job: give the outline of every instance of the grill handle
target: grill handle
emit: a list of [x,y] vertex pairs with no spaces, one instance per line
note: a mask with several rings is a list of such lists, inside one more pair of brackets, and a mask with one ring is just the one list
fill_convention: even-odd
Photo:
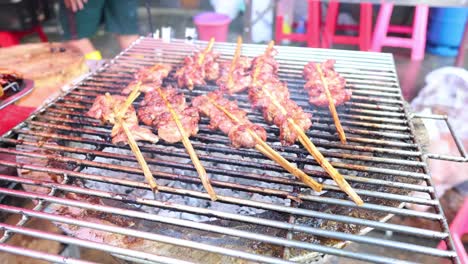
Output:
[[446,115],[427,114],[423,114],[416,113],[412,114],[412,118],[428,119],[437,120],[441,120],[445,121],[446,124],[455,143],[457,147],[460,154],[460,156],[445,155],[441,154],[433,153],[425,153],[424,155],[428,158],[458,162],[467,162],[468,160],[466,151],[460,139],[455,133],[451,124]]

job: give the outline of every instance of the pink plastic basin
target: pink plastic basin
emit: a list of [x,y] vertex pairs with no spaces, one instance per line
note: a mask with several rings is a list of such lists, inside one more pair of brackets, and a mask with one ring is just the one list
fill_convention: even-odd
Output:
[[229,29],[229,25],[231,20],[227,15],[211,12],[207,12],[199,14],[194,17],[194,22],[196,26],[198,31],[199,39],[207,41],[212,37],[217,41],[226,42]]

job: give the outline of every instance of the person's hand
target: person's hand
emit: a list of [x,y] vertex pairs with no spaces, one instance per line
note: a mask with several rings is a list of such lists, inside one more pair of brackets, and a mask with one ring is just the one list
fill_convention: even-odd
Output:
[[84,4],[89,0],[64,0],[65,6],[73,12],[76,12],[83,9],[84,8]]

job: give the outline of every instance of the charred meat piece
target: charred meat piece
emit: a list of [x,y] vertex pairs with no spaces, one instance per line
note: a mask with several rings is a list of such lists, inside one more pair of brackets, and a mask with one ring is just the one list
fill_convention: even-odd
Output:
[[[174,143],[182,141],[182,136],[164,100],[159,91],[152,91],[147,93],[140,105],[138,115],[142,122],[157,128],[159,137],[169,143]],[[171,105],[173,109],[178,116],[185,131],[189,137],[198,134],[198,126],[199,116],[198,112],[195,108],[187,106],[184,95],[177,92],[174,88],[168,87],[168,88],[160,90]]]
[[[164,113],[168,112],[167,107],[163,99],[156,90],[145,94],[144,98],[140,104],[140,108],[138,112],[138,115],[141,121],[145,124],[151,126],[155,125],[158,121],[157,118]],[[181,112],[187,107],[185,98],[183,94],[179,94],[176,89],[168,88],[163,90],[170,104],[175,108],[176,112]]]
[[[265,93],[265,90],[257,86],[251,88],[249,91],[249,97],[252,103],[253,107],[261,110],[264,118],[268,123],[277,125],[280,130],[280,140],[283,145],[291,145],[298,139],[298,135],[288,120],[290,118],[306,132],[312,125],[311,120],[312,114],[304,112],[304,110],[293,101],[287,97],[280,97],[277,95],[284,95],[284,92],[275,93],[274,91],[268,94]],[[271,84],[270,87],[274,87]]]
[[162,86],[163,81],[169,74],[172,69],[172,66],[165,64],[156,64],[152,66],[140,69],[134,76],[135,80],[128,84],[127,87],[122,90],[122,94],[129,94],[132,92],[136,85],[139,85],[139,91],[145,93],[152,91]]
[[249,98],[253,107],[261,110],[266,121],[271,124],[275,124],[280,130],[280,140],[283,145],[291,145],[298,139],[298,135],[293,126],[287,119],[292,119],[294,123],[303,129],[303,131],[307,131],[312,126],[311,119],[312,115],[307,113],[292,100],[290,99],[290,95],[286,83],[280,81],[277,76],[278,65],[273,56],[277,53],[273,48],[271,50],[253,60],[252,71],[252,77],[255,82],[251,86],[249,90]]
[[193,90],[194,86],[206,85],[205,78],[206,74],[203,66],[195,62],[193,57],[186,57],[184,60],[184,65],[176,71],[175,76],[177,78],[178,86],[181,87],[186,87],[190,90]]
[[213,81],[219,78],[220,65],[217,61],[219,57],[219,54],[209,51],[204,50],[200,52],[195,53],[193,57],[186,57],[184,60],[184,65],[176,71],[175,77],[177,78],[179,87],[186,87],[190,90],[193,90],[194,86],[206,84],[205,80]]
[[257,71],[258,71],[257,78],[259,80],[267,80],[271,78],[272,77],[278,78],[277,75],[278,75],[279,63],[275,60],[274,56],[278,55],[276,50],[272,48],[268,50],[263,54],[254,58],[252,62],[252,67],[254,64]]
[[160,82],[154,82],[142,83],[137,80],[131,82],[122,90],[122,94],[127,95],[131,93],[137,84],[138,86],[139,84],[139,91],[145,93],[152,92],[150,91],[155,91],[156,88],[161,86],[162,80],[160,84]]
[[[122,108],[126,99],[124,96],[113,96],[106,94],[97,97],[91,108],[87,113],[87,116],[100,120],[105,123],[116,124],[114,109],[118,110]],[[147,141],[155,143],[159,140],[157,136],[152,133],[150,129],[138,126],[138,119],[134,108],[131,105],[127,110],[123,118],[123,119],[130,129],[130,130],[136,141]],[[117,125],[115,125],[112,130],[111,135],[113,144],[117,144],[122,143],[127,144],[127,137],[122,127]]]
[[219,53],[210,52],[206,53],[196,53],[194,57],[197,62],[203,61],[201,63],[205,72],[205,79],[211,81],[213,81],[219,78],[219,73],[220,67],[218,62],[217,61],[219,57]]
[[[223,62],[220,67],[220,76],[216,83],[222,91],[231,95],[246,90],[250,86],[252,78],[251,79],[250,72],[251,64],[252,62],[250,58],[244,57],[239,57],[234,66],[232,66],[232,62]],[[231,67],[234,67],[231,76],[230,75]]]
[[[210,128],[214,130],[219,129],[230,138],[232,145],[237,148],[243,147],[246,148],[254,148],[257,143],[253,136],[247,131],[250,129],[264,141],[266,140],[266,132],[263,127],[252,123],[247,117],[247,113],[238,107],[236,102],[223,98],[222,94],[219,90],[215,92],[212,92],[206,95],[199,96],[193,99],[192,104],[204,115],[210,118]],[[212,103],[214,102],[225,108],[237,120],[234,120],[228,116],[221,110]]]
[[334,70],[334,60],[328,60],[322,63],[318,63],[310,62],[304,66],[303,75],[307,82],[304,87],[309,95],[309,102],[314,105],[319,106],[328,106],[329,102],[325,92],[324,86],[319,73],[317,70],[317,66],[321,68],[324,77],[328,83],[328,87],[333,99],[334,105],[340,105],[350,100],[352,94],[350,90],[345,89],[346,83],[345,79]]
[[168,76],[172,69],[172,66],[167,64],[160,64],[158,63],[152,66],[148,67],[146,67],[141,69],[134,75],[135,79],[139,80],[143,83],[149,83],[147,82],[155,83],[159,83],[160,87],[162,83],[162,80]]

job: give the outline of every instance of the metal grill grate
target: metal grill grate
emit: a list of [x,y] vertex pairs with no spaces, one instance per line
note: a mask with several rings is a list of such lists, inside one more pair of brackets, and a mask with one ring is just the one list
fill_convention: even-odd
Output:
[[[200,133],[191,140],[219,195],[219,202],[210,202],[182,145],[140,143],[140,147],[160,184],[160,193],[153,200],[137,163],[127,146],[114,146],[109,141],[110,127],[84,116],[97,95],[107,92],[116,94],[132,80],[132,72],[156,62],[170,63],[179,66],[183,58],[205,42],[187,43],[177,39],[168,43],[148,38],[143,38],[66,94],[44,108],[1,138],[0,152],[16,158],[0,161],[0,165],[16,168],[21,172],[21,177],[0,175],[0,194],[4,198],[0,210],[5,217],[15,214],[22,217],[16,225],[1,223],[0,251],[58,262],[83,263],[76,259],[61,257],[6,244],[13,234],[21,234],[108,252],[120,258],[137,262],[179,263],[183,260],[204,263],[253,261],[273,263],[308,262],[326,254],[375,262],[417,261],[419,255],[458,262],[455,251],[437,249],[432,246],[444,239],[452,249],[446,220],[434,193],[424,156],[415,138],[415,131],[401,96],[392,56],[385,54],[289,47],[278,47],[281,79],[287,82],[293,99],[313,115],[313,126],[307,134],[331,162],[346,178],[365,201],[365,205],[359,208],[345,197],[305,150],[299,146],[283,147],[278,142],[279,129],[265,124],[261,115],[251,109],[245,94],[234,97],[242,108],[248,111],[251,120],[264,126],[268,133],[268,143],[287,159],[324,184],[325,193],[314,193],[255,150],[230,148],[228,138],[219,132],[209,130],[206,117],[201,120]],[[353,99],[338,109],[349,143],[341,145],[327,109],[317,109],[308,104],[301,75],[302,67],[309,61],[322,61],[328,58],[336,59],[336,70],[344,76],[353,92]],[[341,249],[348,241],[412,253],[412,259],[398,259],[397,255],[387,256]],[[435,222],[439,228],[434,230],[386,222],[393,214]],[[25,222],[34,218],[50,220],[62,229],[65,234],[55,234],[24,227]],[[363,235],[372,229],[391,232],[424,241],[423,245]],[[231,59],[234,48],[234,44],[218,43],[213,48],[222,54],[222,59]],[[242,55],[255,56],[263,52],[265,46],[245,44],[242,50]],[[34,200],[34,208],[28,209],[6,203],[11,199]],[[208,84],[191,92],[184,90],[187,99],[218,88]],[[404,208],[403,204],[417,204],[431,206],[435,212],[420,212]],[[291,197],[298,197],[303,203],[297,204]],[[170,77],[165,84],[176,84]],[[191,203],[177,203],[184,198]]]

